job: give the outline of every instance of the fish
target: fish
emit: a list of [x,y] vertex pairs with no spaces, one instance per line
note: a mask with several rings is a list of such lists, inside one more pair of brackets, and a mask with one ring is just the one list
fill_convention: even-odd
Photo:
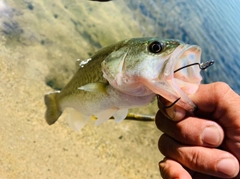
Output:
[[188,65],[193,63],[200,64],[201,50],[200,46],[194,45],[186,44],[181,41],[173,39],[162,39],[155,37],[146,37],[144,38],[137,38],[127,39],[101,49],[89,58],[79,63],[79,68],[67,85],[62,90],[49,93],[44,96],[44,100],[46,107],[46,111],[45,116],[46,122],[50,125],[54,124],[62,114],[64,110],[69,108],[69,117],[67,117],[67,122],[72,129],[76,130],[80,130],[89,119],[96,119],[95,125],[98,125],[113,117],[116,122],[122,121],[128,115],[128,109],[147,105],[153,101],[157,94],[171,102],[178,100],[175,104],[192,113],[197,106],[189,99],[188,95],[195,93],[202,79],[198,65]]

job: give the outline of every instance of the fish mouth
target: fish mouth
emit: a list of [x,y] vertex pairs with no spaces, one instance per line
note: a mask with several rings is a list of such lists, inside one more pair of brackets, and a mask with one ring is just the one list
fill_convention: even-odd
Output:
[[170,88],[171,93],[165,96],[162,97],[164,97],[171,102],[173,102],[177,100],[177,99],[181,99],[176,103],[185,109],[189,111],[194,111],[196,107],[196,105],[192,102],[188,96],[189,95],[194,94],[197,90],[202,79],[200,72],[201,70],[198,65],[200,63],[201,51],[200,47],[193,45],[181,44],[175,49],[167,61],[164,71],[163,75],[167,84],[169,90]]
[[193,45],[180,45],[173,53],[170,58],[170,59],[173,63],[172,67],[171,65],[172,78],[181,90],[187,95],[194,94],[197,90],[202,78],[200,74],[201,69],[200,69],[198,65],[200,64],[201,51],[200,47]]

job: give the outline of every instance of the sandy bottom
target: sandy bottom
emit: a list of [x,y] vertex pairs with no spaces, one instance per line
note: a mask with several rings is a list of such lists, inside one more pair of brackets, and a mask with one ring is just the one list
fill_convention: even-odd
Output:
[[[0,57],[0,159],[0,179],[34,179],[38,178],[65,179],[88,178],[105,179],[109,178],[120,179],[134,179],[159,178],[158,162],[163,158],[156,145],[161,134],[157,129],[154,122],[143,122],[127,120],[116,124],[112,119],[97,127],[90,121],[80,132],[75,132],[68,127],[65,121],[66,114],[55,124],[51,126],[47,125],[44,118],[45,107],[43,100],[44,94],[54,90],[49,85],[55,88],[61,88],[75,72],[75,62],[77,58],[85,58],[101,46],[140,34],[138,30],[132,31],[135,25],[134,21],[126,24],[126,15],[118,16],[118,23],[109,19],[118,29],[122,36],[116,36],[116,30],[109,28],[110,32],[94,31],[97,27],[105,28],[107,17],[111,17],[107,13],[120,13],[122,8],[111,3],[98,8],[99,4],[92,4],[91,8],[86,4],[71,3],[71,6],[64,5],[63,1],[56,0],[54,4],[35,0],[31,3],[23,1],[8,1],[6,5],[1,4],[0,11]],[[156,112],[156,105],[152,103],[152,107],[137,110],[138,112],[147,114]],[[101,14],[100,21],[97,14],[93,14],[85,24],[83,23],[90,11]],[[89,36],[89,34],[112,35],[105,38],[97,36]],[[110,12],[103,8],[111,9]],[[82,16],[78,15],[81,11]]]
[[65,121],[65,114],[54,126],[48,126],[44,119],[44,115],[45,107],[43,103],[43,96],[45,92],[51,90],[36,74],[29,70],[26,64],[17,63],[13,53],[1,47],[0,54],[0,69],[1,73],[0,78],[1,83],[0,92],[1,97],[0,102],[1,109],[0,118],[1,122],[0,129],[0,178],[4,179],[35,178],[61,178],[65,179],[84,178],[120,178],[159,178],[158,163],[162,157],[159,152],[157,147],[157,143],[160,133],[156,128],[154,122],[143,122],[126,120],[116,124],[113,120],[109,120],[96,128],[91,121],[79,132],[72,131],[67,125]]

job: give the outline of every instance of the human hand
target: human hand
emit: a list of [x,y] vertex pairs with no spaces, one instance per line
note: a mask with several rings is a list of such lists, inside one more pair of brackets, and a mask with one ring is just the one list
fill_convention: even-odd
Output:
[[160,171],[163,178],[182,178],[186,179],[191,178],[233,178],[237,176],[239,172],[240,150],[240,97],[228,85],[219,82],[205,85],[201,85],[195,94],[190,96],[191,100],[198,106],[198,110],[195,112],[195,116],[188,116],[184,110],[177,106],[167,109],[165,115],[159,110],[156,116],[156,126],[165,133],[159,138],[159,150],[167,157],[159,163]]

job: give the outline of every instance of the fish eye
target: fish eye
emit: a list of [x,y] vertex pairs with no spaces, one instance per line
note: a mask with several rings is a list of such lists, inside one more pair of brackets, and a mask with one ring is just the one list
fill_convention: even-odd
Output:
[[161,42],[155,41],[153,42],[148,46],[148,50],[152,53],[160,53],[161,52],[163,48],[163,44]]

